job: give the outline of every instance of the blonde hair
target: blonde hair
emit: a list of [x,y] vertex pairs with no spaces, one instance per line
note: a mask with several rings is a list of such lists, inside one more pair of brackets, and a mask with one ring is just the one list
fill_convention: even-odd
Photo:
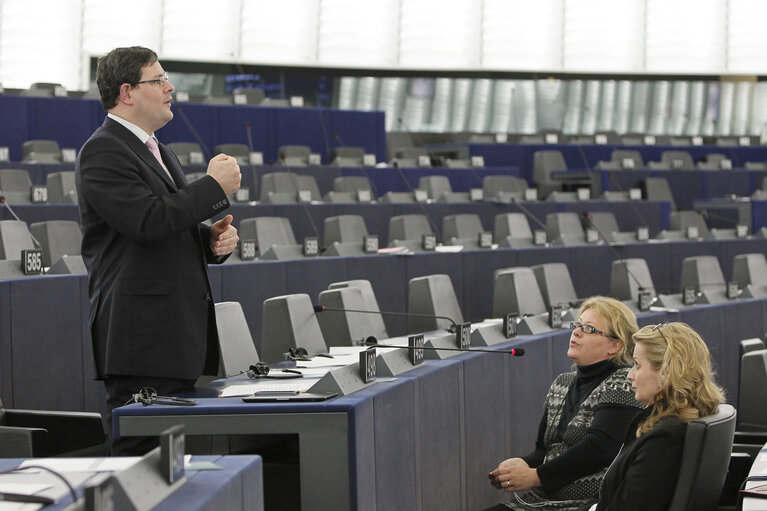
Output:
[[650,364],[660,375],[659,388],[653,398],[651,415],[637,428],[637,437],[647,432],[663,417],[674,415],[687,424],[697,418],[713,414],[724,400],[723,390],[713,381],[709,350],[700,335],[687,324],[678,322],[654,326],[645,326],[634,334],[634,342],[642,344]]
[[592,309],[606,321],[606,333],[620,340],[621,347],[611,360],[620,366],[633,364],[632,356],[634,347],[632,336],[639,329],[634,312],[622,302],[613,298],[602,296],[594,296],[585,300],[580,307],[579,316],[587,310]]

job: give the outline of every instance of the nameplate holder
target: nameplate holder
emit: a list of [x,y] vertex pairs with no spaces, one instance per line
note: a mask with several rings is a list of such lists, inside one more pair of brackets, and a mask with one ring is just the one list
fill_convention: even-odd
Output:
[[582,187],[577,189],[576,194],[578,200],[581,201],[585,201],[590,200],[591,196],[591,192],[590,188],[589,188]]
[[586,238],[586,242],[590,244],[594,244],[598,242],[599,240],[599,234],[597,230],[593,228],[586,228],[585,231]]
[[697,293],[694,286],[685,286],[682,293],[683,303],[685,305],[693,305],[697,300]]
[[253,152],[249,152],[249,163],[252,165],[263,165],[264,160],[263,159],[263,153],[258,151],[251,151]]
[[364,203],[367,202],[371,202],[372,200],[371,190],[366,190],[362,189],[364,190],[357,190],[357,198],[358,202]]
[[533,237],[533,241],[534,245],[539,246],[546,245],[547,241],[547,234],[545,230],[539,230],[534,230]]
[[72,148],[62,148],[61,150],[62,162],[67,163],[74,163],[77,157],[77,153],[76,149]]
[[517,312],[511,313],[505,315],[503,319],[503,323],[502,330],[503,328],[504,337],[508,339],[517,336],[517,324],[519,316]]
[[363,166],[375,167],[376,163],[377,163],[376,159],[376,155],[372,153],[365,153],[363,156]]
[[631,200],[642,200],[642,190],[639,188],[630,188],[628,192],[629,198]]
[[644,145],[655,145],[656,143],[656,137],[653,135],[645,135],[644,138]]
[[408,338],[408,345],[411,349],[408,349],[408,357],[412,365],[419,365],[423,363],[424,359],[424,352],[423,348],[424,344],[424,337],[423,333],[418,335],[410,336]]
[[526,188],[524,192],[524,197],[525,201],[537,201],[538,199],[538,192],[537,188]]
[[604,134],[597,134],[594,136],[594,140],[595,144],[599,145],[603,145],[607,144],[608,140],[606,135]]
[[31,202],[37,204],[44,203],[48,203],[48,191],[45,186],[37,185],[32,185],[30,190],[31,194]]
[[720,161],[720,169],[725,170],[730,170],[733,168],[732,165],[732,160],[728,159],[723,159],[721,160]]
[[485,167],[485,163],[484,158],[483,156],[471,156],[470,161],[471,167],[476,168],[483,168]]
[[250,192],[249,187],[241,186],[235,193],[235,198],[234,196],[235,201],[240,203],[244,202],[248,202],[250,199]]
[[673,159],[671,162],[671,168],[674,169],[682,169],[684,166],[684,161],[680,159]]
[[649,240],[649,227],[645,226],[641,226],[637,228],[636,233],[636,237],[637,241],[645,241]]
[[310,190],[298,190],[297,193],[297,199],[299,203],[310,203],[312,199],[312,195]]
[[184,469],[185,444],[184,428],[183,424],[178,424],[163,431],[160,435],[160,471],[168,485],[172,484],[184,477],[185,472]]
[[697,226],[688,226],[686,230],[686,238],[689,239],[696,239],[699,237],[699,233],[698,228]]
[[4,161],[5,162],[9,161],[10,158],[9,153],[9,148],[5,146],[0,146],[0,161]]
[[237,94],[233,94],[233,103],[236,105],[247,105],[247,97],[245,94],[239,93],[235,93]]
[[42,251],[39,249],[25,249],[21,251],[21,267],[23,275],[39,275],[42,271]]
[[633,158],[623,158],[621,161],[621,165],[623,169],[634,169],[635,167],[635,163]]
[[419,155],[417,159],[417,166],[420,167],[430,167],[431,165],[431,160],[429,156],[427,155]]
[[177,102],[187,102],[190,100],[190,96],[188,92],[182,91],[176,91],[174,100]]
[[426,190],[420,189],[416,189],[413,193],[415,201],[421,203],[426,202],[428,199],[428,194]]
[[316,153],[310,153],[308,157],[308,164],[311,165],[321,165],[321,158],[320,154]]
[[256,241],[251,239],[241,239],[239,243],[239,251],[240,259],[244,261],[251,261],[255,259],[257,250]]
[[483,201],[484,199],[484,193],[482,188],[471,188],[469,192],[469,196],[470,200],[474,202]]
[[423,234],[422,237],[422,249],[425,251],[434,251],[436,248],[436,236],[433,234]]
[[203,164],[204,162],[204,157],[202,152],[198,151],[190,151],[189,154],[189,160],[190,164]]
[[54,87],[53,92],[54,97],[67,97],[67,92],[66,88],[60,85],[58,85]]
[[651,291],[647,290],[640,290],[638,293],[638,301],[637,305],[640,312],[644,312],[649,311],[652,301],[652,295]]
[[749,228],[747,225],[743,224],[737,224],[735,228],[735,233],[737,238],[745,238],[747,237],[749,232]]
[[488,231],[483,231],[478,234],[478,246],[481,248],[491,248],[493,240],[493,233]]
[[703,137],[701,136],[693,136],[691,139],[691,144],[694,146],[699,146],[703,145]]
[[318,238],[314,236],[304,238],[302,252],[305,257],[313,257],[319,255],[319,242]]
[[[342,396],[347,395],[360,390],[374,383],[374,381],[365,383],[360,373],[360,362],[356,362],[343,367],[333,368],[308,390],[308,392],[316,393],[335,392]],[[375,360],[375,350],[373,350],[373,357]],[[360,353],[366,353],[367,350]]]
[[553,305],[549,310],[549,316],[548,320],[549,326],[553,329],[562,328],[562,305]]
[[546,144],[555,144],[559,143],[559,139],[557,134],[555,133],[548,133],[544,135],[544,140]]
[[99,473],[88,480],[88,484],[84,490],[84,511],[118,511],[114,503],[115,495],[114,480],[110,473]]
[[376,376],[376,352],[375,348],[370,348],[359,353],[359,374],[363,383],[367,384],[375,380]]
[[740,136],[738,140],[740,146],[747,146],[751,145],[751,141],[750,137],[746,136]]
[[304,105],[304,98],[301,96],[291,96],[289,99],[289,105],[292,107],[303,107]]
[[727,299],[734,299],[739,297],[741,293],[740,289],[739,289],[737,281],[729,281],[727,284]]
[[456,344],[458,348],[465,349],[471,346],[471,323],[467,322],[462,323],[458,323],[456,330]]
[[363,249],[364,253],[371,254],[377,254],[379,247],[379,240],[378,235],[364,235],[363,238]]

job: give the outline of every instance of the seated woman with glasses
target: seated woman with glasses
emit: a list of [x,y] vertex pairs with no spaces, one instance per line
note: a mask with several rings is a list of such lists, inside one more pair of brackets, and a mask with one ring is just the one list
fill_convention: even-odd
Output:
[[611,298],[596,296],[586,300],[580,308],[578,320],[570,324],[571,334],[567,355],[575,364],[574,370],[559,375],[552,384],[547,395],[534,451],[526,456],[506,459],[489,473],[490,482],[496,488],[514,494],[513,498],[492,508],[496,510],[532,510],[537,509],[574,510],[587,508],[597,501],[602,476],[618,452],[626,427],[642,406],[634,398],[634,393],[626,378],[630,368],[633,345],[632,336],[638,328],[634,314],[624,303]]
[[679,474],[687,424],[694,419],[715,413],[724,396],[722,390],[712,381],[710,355],[706,344],[696,332],[686,324],[677,322],[654,326],[646,326],[634,334],[634,365],[628,375],[638,401],[649,406],[634,418],[627,430],[623,448],[605,475],[597,507],[598,511],[666,510],[671,502]]

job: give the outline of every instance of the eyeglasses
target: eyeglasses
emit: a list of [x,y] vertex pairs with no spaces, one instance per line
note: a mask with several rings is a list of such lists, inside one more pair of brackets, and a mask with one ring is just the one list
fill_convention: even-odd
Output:
[[580,328],[582,332],[589,334],[595,334],[603,336],[614,339],[620,339],[613,335],[604,332],[590,325],[579,323],[581,322],[571,322],[569,326],[571,331],[577,329],[575,328]]
[[164,86],[169,80],[168,74],[166,71],[161,78],[154,79],[148,80],[143,80],[135,83],[134,86],[137,85],[145,83],[150,84],[156,84],[154,85]]
[[670,345],[669,341],[662,332],[661,327],[665,325],[663,324],[657,324],[652,330],[653,332],[656,331],[659,333],[668,346]]

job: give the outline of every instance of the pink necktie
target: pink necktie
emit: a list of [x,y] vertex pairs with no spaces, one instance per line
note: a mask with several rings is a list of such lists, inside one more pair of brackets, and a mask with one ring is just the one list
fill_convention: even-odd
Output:
[[171,182],[173,182],[172,176],[163,162],[159,151],[159,147],[157,142],[155,138],[150,136],[146,143],[147,146],[152,153],[171,179]]

